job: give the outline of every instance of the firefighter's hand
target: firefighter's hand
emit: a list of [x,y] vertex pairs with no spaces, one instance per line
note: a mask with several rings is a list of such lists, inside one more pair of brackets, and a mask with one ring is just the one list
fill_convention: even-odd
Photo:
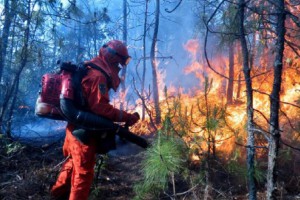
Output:
[[131,126],[138,122],[138,121],[140,118],[139,114],[136,112],[132,114],[129,114],[129,116],[126,122],[127,127],[128,126]]

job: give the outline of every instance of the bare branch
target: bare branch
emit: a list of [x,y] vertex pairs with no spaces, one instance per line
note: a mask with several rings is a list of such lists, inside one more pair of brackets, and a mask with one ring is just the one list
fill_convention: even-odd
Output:
[[155,128],[156,131],[158,131],[158,130],[152,118],[151,113],[149,109],[146,105],[145,98],[141,95],[136,87],[134,77],[133,79],[133,83],[134,89],[136,93],[142,101],[142,103],[145,108],[145,109],[149,116],[151,125]]
[[298,57],[300,57],[300,55],[297,50],[294,46],[295,46],[299,48],[299,46],[285,39],[285,43],[289,46]]
[[171,13],[177,9],[180,5],[182,2],[182,0],[180,0],[178,4],[171,10],[168,10],[166,7],[165,11],[169,13]]
[[[300,106],[297,105],[292,103],[281,101],[278,102],[285,104],[290,105],[292,106],[300,109]],[[270,94],[268,94],[268,93],[253,89],[253,91],[261,94],[267,95],[271,98],[272,98]]]
[[295,24],[299,27],[300,27],[300,21],[298,17],[293,14],[289,11],[286,11],[286,13],[289,17],[290,15],[290,17]]
[[267,134],[268,132],[265,131],[261,129],[256,129],[254,128],[250,130],[261,133],[265,138],[268,142],[269,140],[269,138]]
[[300,151],[300,148],[297,148],[290,145],[282,141],[284,140],[280,139],[280,142],[285,145],[291,148],[292,149],[299,151]]
[[292,123],[290,119],[285,112],[281,109],[280,110],[280,111],[286,118],[287,119],[290,126],[293,130],[296,130]]
[[244,145],[237,142],[234,143],[237,144],[239,146],[241,146],[247,148],[255,148],[260,149],[258,148],[268,149],[268,147],[262,146],[254,146]]
[[265,114],[260,111],[256,109],[253,109],[254,111],[259,113],[267,122],[269,125],[270,123],[269,121],[268,118],[264,115]]

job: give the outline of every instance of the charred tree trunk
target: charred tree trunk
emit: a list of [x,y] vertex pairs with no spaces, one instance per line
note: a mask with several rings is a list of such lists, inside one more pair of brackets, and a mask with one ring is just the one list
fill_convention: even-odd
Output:
[[[147,30],[148,12],[148,0],[146,0],[145,11],[144,21],[143,36],[143,66],[142,77],[142,81],[141,90],[142,98],[145,98],[145,87],[146,69],[146,38]],[[146,119],[145,118],[145,106],[143,106],[142,109],[142,120]]]
[[158,89],[157,70],[157,65],[155,57],[156,48],[158,32],[159,24],[160,3],[160,0],[156,0],[155,19],[154,29],[152,42],[150,55],[152,67],[152,72],[153,90],[153,94],[155,110],[156,114],[155,119],[155,121],[158,125],[161,121],[161,116],[159,104],[159,93]]
[[255,150],[254,146],[255,142],[254,136],[254,132],[253,109],[253,94],[251,74],[251,70],[249,64],[249,60],[248,49],[246,40],[245,35],[244,23],[245,13],[245,7],[246,5],[245,0],[239,0],[239,9],[238,13],[239,17],[239,26],[240,40],[242,49],[243,61],[243,70],[246,82],[247,104],[247,136],[248,134],[247,141],[247,164],[248,176],[249,198],[251,200],[255,200],[257,199],[256,190],[256,185],[254,176],[254,172],[255,168],[254,169]]
[[230,43],[229,46],[229,78],[227,90],[227,103],[230,104],[233,102],[233,92],[234,80],[233,82],[234,78],[234,47],[233,43]]
[[240,98],[241,88],[241,77],[242,79],[241,75],[242,77],[241,72],[239,72],[238,79],[238,83],[236,84],[238,84],[237,88],[237,92],[236,97],[238,100]]
[[[120,110],[124,110],[124,105],[126,94],[126,87],[125,83],[126,71],[126,67],[124,67],[122,68],[121,77],[121,97]],[[126,45],[127,41],[127,0],[123,0],[123,41]]]
[[285,17],[284,0],[277,0],[275,6],[276,4],[277,18],[276,31],[277,39],[275,49],[274,73],[273,84],[270,100],[270,133],[271,133],[269,141],[268,165],[267,182],[267,198],[268,200],[272,199],[276,199],[276,189],[275,189],[277,170],[277,161],[279,146],[280,135],[279,124],[280,94],[282,77],[283,57],[284,47],[285,25]]
[[256,46],[256,33],[253,34],[252,42],[251,47],[252,45],[251,50],[249,62],[250,64],[250,68],[253,68],[254,64],[255,55],[255,51],[257,47]]

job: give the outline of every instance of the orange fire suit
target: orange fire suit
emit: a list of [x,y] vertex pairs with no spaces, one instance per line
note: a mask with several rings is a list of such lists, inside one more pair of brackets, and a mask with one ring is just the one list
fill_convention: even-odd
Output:
[[[72,135],[72,132],[75,126],[69,123],[66,130],[66,136],[63,148],[63,152],[64,156],[69,156],[69,158],[63,165],[58,178],[54,186],[52,187],[51,192],[52,197],[58,199],[69,195],[69,200],[84,200],[88,199],[90,187],[93,179],[96,154],[96,143],[92,138],[87,144],[83,144]],[[103,73],[95,69],[89,69],[87,75],[81,80],[82,91],[86,101],[88,109],[92,112],[117,122],[125,122],[132,126],[139,119],[134,115],[115,108],[109,104],[109,96],[108,92],[110,88],[116,89],[120,82],[118,75],[118,70],[111,68],[98,56],[90,61],[100,67],[111,77],[111,81],[109,82]]]

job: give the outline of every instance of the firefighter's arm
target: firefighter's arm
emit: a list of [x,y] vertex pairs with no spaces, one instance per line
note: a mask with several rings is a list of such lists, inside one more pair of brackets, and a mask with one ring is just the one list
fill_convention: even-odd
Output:
[[109,89],[107,85],[106,77],[102,76],[99,76],[91,78],[83,83],[83,90],[84,90],[88,105],[89,109],[94,113],[101,116],[105,117],[115,122],[125,122],[130,126],[136,123],[139,119],[139,118],[138,114],[131,114],[124,111],[122,111],[116,108],[109,104],[109,96],[108,91]]

